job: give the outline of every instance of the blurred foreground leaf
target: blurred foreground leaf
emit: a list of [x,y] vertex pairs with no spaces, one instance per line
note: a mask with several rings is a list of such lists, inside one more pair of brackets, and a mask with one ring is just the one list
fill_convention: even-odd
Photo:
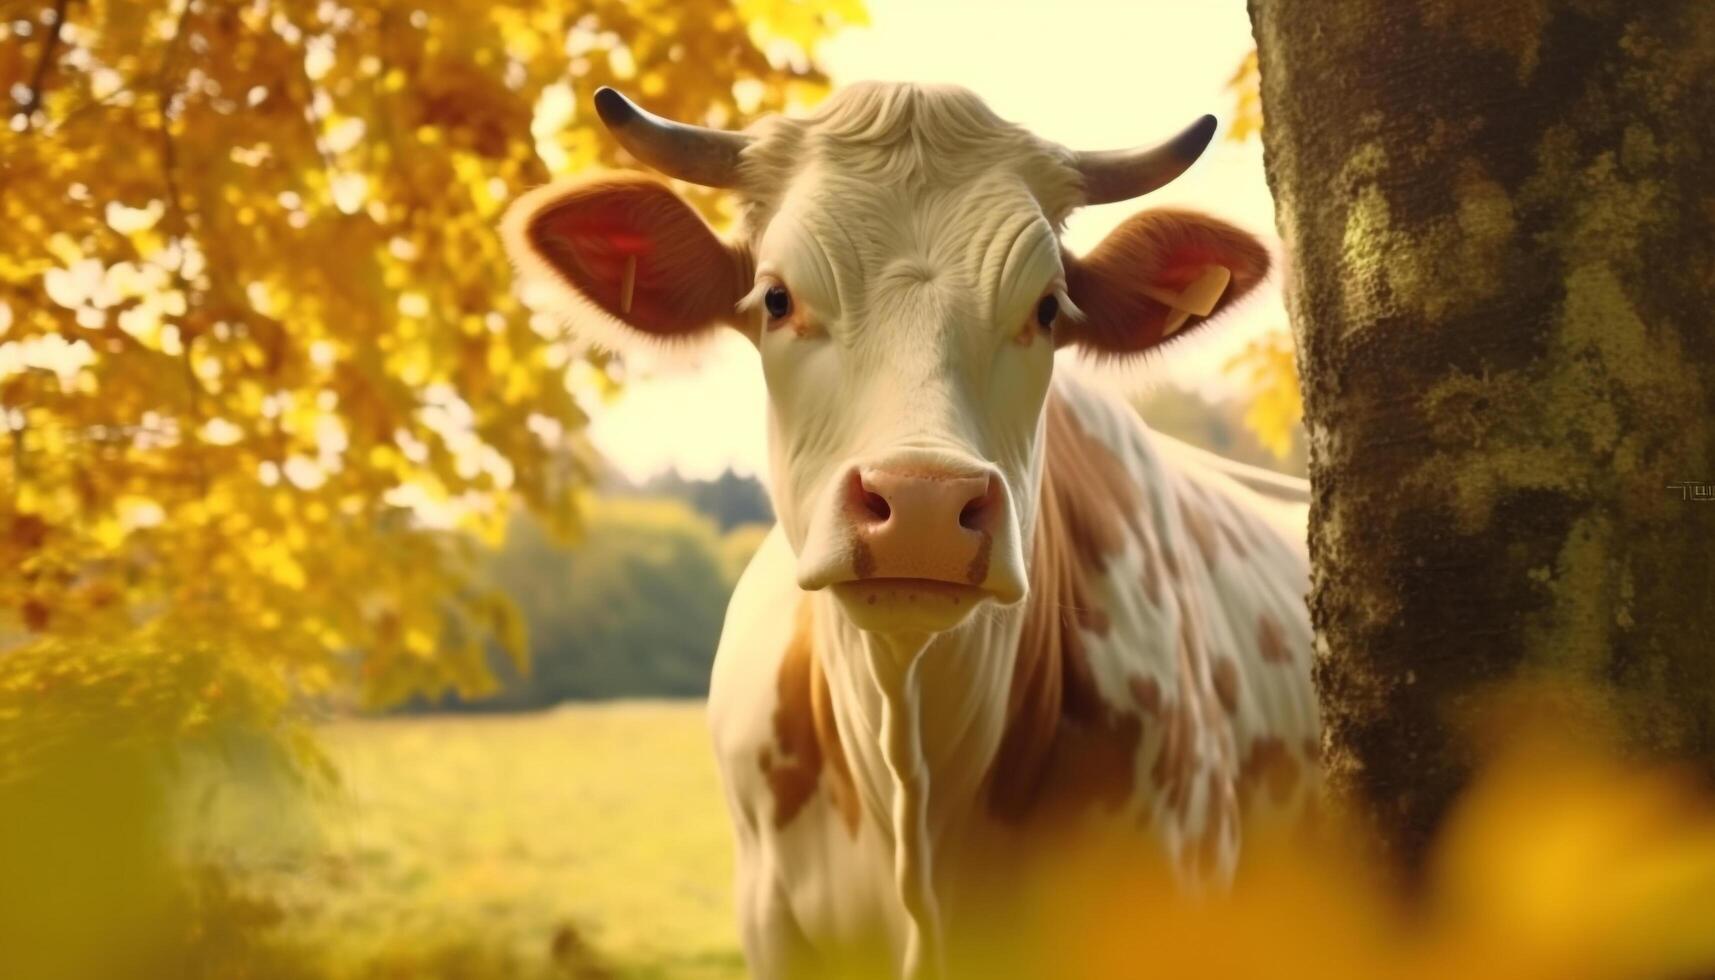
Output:
[[1639,770],[1579,743],[1532,732],[1499,754],[1457,806],[1437,845],[1429,879],[1418,894],[1407,895],[1374,864],[1362,830],[1334,821],[1310,836],[1252,838],[1239,880],[1230,893],[1187,898],[1175,890],[1154,858],[1135,849],[1086,854],[1043,873],[1039,891],[1038,932],[1011,949],[1026,966],[997,965],[997,975],[1111,979],[1171,976],[1209,978],[1298,977],[1340,980],[1461,977],[1476,980],[1653,980],[1710,975],[1715,969],[1715,809],[1706,791],[1677,773]]

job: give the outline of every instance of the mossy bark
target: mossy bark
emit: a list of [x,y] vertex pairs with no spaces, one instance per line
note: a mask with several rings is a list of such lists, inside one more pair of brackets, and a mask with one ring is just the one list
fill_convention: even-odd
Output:
[[1495,687],[1510,681],[1571,682],[1638,756],[1688,758],[1715,775],[1715,501],[1686,500],[1668,485],[1715,478],[1715,4],[1703,0],[1250,0],[1261,70],[1266,165],[1290,262],[1288,302],[1300,355],[1314,489],[1310,535],[1315,574],[1311,598],[1331,786],[1373,817],[1389,849],[1413,867],[1472,763],[1461,720]]

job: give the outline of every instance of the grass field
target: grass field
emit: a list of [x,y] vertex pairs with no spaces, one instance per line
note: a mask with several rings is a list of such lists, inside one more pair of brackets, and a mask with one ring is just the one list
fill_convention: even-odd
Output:
[[[282,902],[281,932],[294,943],[340,961],[330,976],[467,978],[605,975],[624,977],[720,978],[744,976],[730,910],[731,845],[700,703],[633,702],[564,708],[533,715],[416,718],[343,722],[326,728],[323,738],[342,776],[340,787],[310,807],[286,806],[254,794],[235,794],[221,823],[245,846],[231,857],[245,879]],[[594,971],[569,968],[572,959],[600,964]]]

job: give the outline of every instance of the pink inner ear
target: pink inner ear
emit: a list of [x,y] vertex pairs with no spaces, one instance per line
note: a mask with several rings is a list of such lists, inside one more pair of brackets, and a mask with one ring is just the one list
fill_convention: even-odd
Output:
[[642,233],[610,227],[586,226],[577,229],[565,238],[571,246],[574,258],[585,271],[599,283],[618,283],[621,279],[627,259],[637,258],[637,272],[641,277],[649,266],[642,258],[654,251],[653,242]]
[[639,234],[620,231],[615,231],[607,234],[607,241],[610,248],[624,255],[639,255],[644,254],[651,250],[652,244],[647,238]]
[[[739,284],[744,272],[729,249],[687,204],[665,187],[649,179],[619,176],[590,181],[542,208],[529,224],[530,244],[579,294],[635,329],[657,336],[687,336],[729,315],[743,291]],[[624,286],[629,265],[633,287],[627,304]]]

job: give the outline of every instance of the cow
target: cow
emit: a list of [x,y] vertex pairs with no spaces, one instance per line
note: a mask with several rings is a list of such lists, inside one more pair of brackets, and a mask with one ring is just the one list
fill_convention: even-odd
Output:
[[1055,369],[1055,351],[1069,347],[1099,359],[1138,358],[1218,317],[1268,275],[1270,252],[1246,231],[1192,210],[1136,212],[1085,256],[1061,246],[1062,225],[1077,207],[1133,199],[1172,181],[1202,153],[1216,126],[1207,116],[1158,147],[1074,152],[1003,120],[962,87],[872,83],[843,88],[807,117],[766,116],[739,133],[664,120],[608,88],[595,94],[597,115],[628,153],[664,175],[736,194],[737,230],[723,239],[667,183],[635,171],[574,179],[532,190],[510,206],[501,231],[522,280],[590,340],[620,351],[688,345],[730,326],[754,343],[768,387],[769,490],[778,518],[732,595],[711,678],[709,720],[737,842],[737,907],[745,954],[757,977],[964,975],[1004,927],[1023,874],[1088,839],[1133,836],[1160,854],[1186,888],[1216,887],[1232,878],[1248,827],[1304,814],[1315,792],[1319,726],[1312,686],[1304,535],[1269,516],[1251,491],[1168,446],[1123,403]]

